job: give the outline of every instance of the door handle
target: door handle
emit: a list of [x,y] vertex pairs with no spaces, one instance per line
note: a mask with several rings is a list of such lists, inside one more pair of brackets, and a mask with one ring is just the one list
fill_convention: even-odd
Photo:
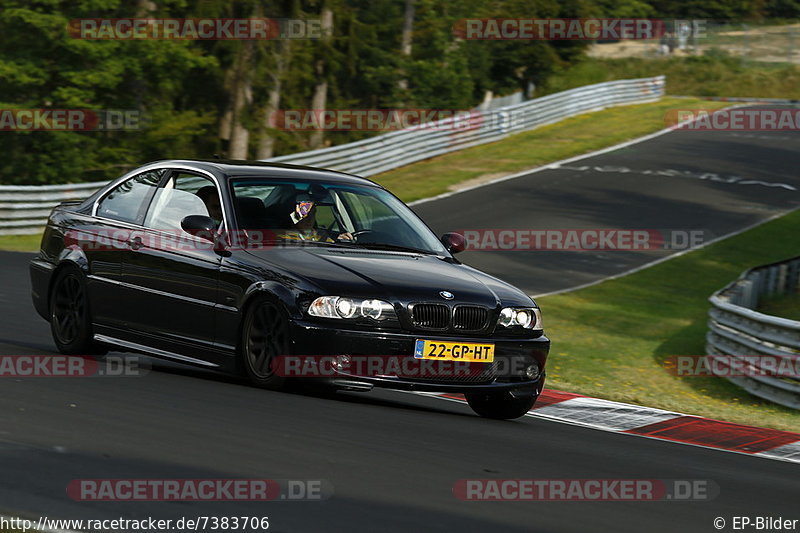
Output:
[[136,250],[140,249],[143,245],[142,237],[136,236],[132,238],[127,242],[132,250]]

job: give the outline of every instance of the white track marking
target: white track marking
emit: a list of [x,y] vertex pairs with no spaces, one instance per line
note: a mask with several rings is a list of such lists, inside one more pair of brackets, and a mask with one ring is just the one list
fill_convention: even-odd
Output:
[[800,209],[800,207],[796,207],[783,212],[775,214],[765,219],[730,233],[718,237],[693,247],[679,251],[658,259],[620,273],[611,275],[591,282],[555,291],[530,296],[535,298],[571,292],[596,285],[610,280],[617,279],[632,274],[693,251],[698,250],[725,239],[738,235],[795,211]]
[[[409,203],[410,206],[417,205],[445,198],[465,192],[505,181],[522,177],[561,166],[561,165],[593,157],[624,148],[659,137],[668,133],[675,132],[677,128],[673,126],[647,135],[629,140],[612,146],[560,160],[537,167],[491,180],[471,186],[440,194],[435,196],[414,201]],[[740,104],[719,109],[722,110],[734,109],[741,107],[748,107],[744,104]],[[700,119],[698,117],[686,122],[688,124]]]
[[528,414],[544,418],[567,421],[596,428],[617,431],[625,431],[684,416],[678,413],[652,408],[587,397],[578,397],[535,409]]
[[774,449],[756,453],[755,455],[762,457],[800,463],[800,441],[795,442],[775,448]]

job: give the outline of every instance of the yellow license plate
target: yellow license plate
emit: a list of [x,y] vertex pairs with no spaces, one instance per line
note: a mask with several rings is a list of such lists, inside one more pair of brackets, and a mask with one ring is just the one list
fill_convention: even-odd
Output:
[[494,361],[494,344],[488,344],[471,343],[461,342],[452,342],[418,339],[416,341],[414,357],[418,359],[444,360],[455,361],[478,362],[488,363]]

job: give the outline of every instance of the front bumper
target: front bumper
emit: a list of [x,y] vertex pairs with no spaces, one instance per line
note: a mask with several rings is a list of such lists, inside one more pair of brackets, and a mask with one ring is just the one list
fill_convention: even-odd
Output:
[[[538,394],[544,386],[546,361],[550,346],[550,340],[543,335],[536,338],[485,337],[481,338],[422,332],[348,330],[306,321],[292,321],[293,356],[321,357],[347,355],[367,364],[359,366],[359,372],[353,372],[353,368],[332,369],[333,373],[320,373],[317,377],[337,386],[357,390],[367,390],[374,387],[413,391],[442,392],[500,392],[507,391]],[[491,365],[483,363],[460,363],[417,360],[413,357],[416,340],[421,339],[477,343],[491,343],[495,345],[495,363]],[[364,372],[370,362],[369,358],[376,358],[380,370],[401,370],[397,372],[388,371]],[[524,369],[535,363],[539,369],[539,375],[534,379],[527,378]],[[431,365],[438,365],[433,373],[421,370],[421,366],[431,369]]]

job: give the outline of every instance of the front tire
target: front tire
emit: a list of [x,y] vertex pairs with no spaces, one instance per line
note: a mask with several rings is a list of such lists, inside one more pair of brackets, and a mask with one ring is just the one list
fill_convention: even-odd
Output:
[[538,397],[538,393],[519,393],[515,395],[507,391],[506,392],[478,393],[469,393],[465,394],[468,403],[475,413],[484,418],[507,420],[514,419],[524,416],[533,406]]
[[275,373],[277,357],[288,355],[291,343],[288,318],[282,307],[277,303],[267,299],[263,299],[254,303],[247,312],[242,330],[241,355],[242,365],[246,374],[252,383],[258,386],[271,389],[283,389],[286,384],[286,378]]
[[66,267],[57,274],[53,284],[50,301],[50,321],[52,338],[59,352],[66,355],[103,355],[108,351],[102,346],[93,341],[92,320],[86,286],[85,277],[81,271],[73,267]]

